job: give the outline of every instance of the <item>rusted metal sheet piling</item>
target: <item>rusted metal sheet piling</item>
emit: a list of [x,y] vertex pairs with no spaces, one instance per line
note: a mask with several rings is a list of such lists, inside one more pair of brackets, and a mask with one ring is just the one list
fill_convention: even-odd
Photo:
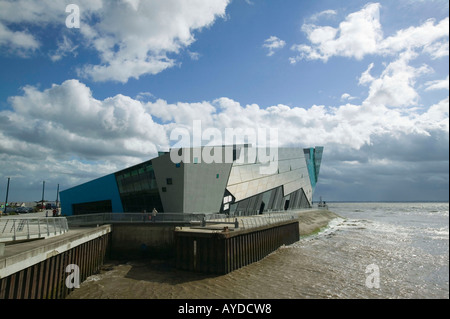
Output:
[[291,220],[254,228],[246,229],[230,229],[226,227],[223,231],[193,228],[183,228],[175,231],[176,258],[176,267],[179,269],[214,274],[226,274],[247,265],[260,260],[283,245],[289,245],[299,240],[299,224],[297,220]]

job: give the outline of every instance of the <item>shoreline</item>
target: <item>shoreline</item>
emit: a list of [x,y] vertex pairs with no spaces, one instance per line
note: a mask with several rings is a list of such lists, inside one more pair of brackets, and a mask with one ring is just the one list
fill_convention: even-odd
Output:
[[303,211],[298,213],[297,219],[299,222],[300,238],[307,236],[312,235],[318,232],[325,227],[327,227],[332,220],[336,218],[343,218],[335,213],[329,210],[325,209],[317,209],[319,210],[307,211]]

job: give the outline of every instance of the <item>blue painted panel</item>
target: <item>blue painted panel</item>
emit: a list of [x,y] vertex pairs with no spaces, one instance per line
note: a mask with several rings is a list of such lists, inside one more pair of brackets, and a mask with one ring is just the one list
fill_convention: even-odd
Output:
[[60,192],[61,208],[62,215],[73,215],[72,205],[87,202],[107,200],[111,200],[112,208],[112,212],[123,212],[123,209],[114,173],[105,176],[69,189]]

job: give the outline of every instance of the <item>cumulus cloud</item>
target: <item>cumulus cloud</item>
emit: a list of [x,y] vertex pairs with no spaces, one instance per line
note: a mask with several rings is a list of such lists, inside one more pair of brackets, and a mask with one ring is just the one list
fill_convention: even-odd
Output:
[[[7,171],[14,180],[23,179],[22,185],[52,177],[67,187],[107,174],[154,157],[161,150],[168,150],[176,141],[170,140],[170,133],[179,126],[191,130],[195,120],[200,120],[203,129],[216,128],[223,132],[228,128],[278,129],[279,146],[326,146],[324,161],[334,162],[321,168],[321,175],[335,180],[321,180],[319,187],[328,183],[335,189],[342,183],[355,183],[345,188],[359,191],[360,185],[383,184],[383,176],[400,172],[404,176],[414,175],[420,185],[430,176],[444,176],[443,182],[436,183],[448,191],[448,170],[442,169],[443,162],[448,168],[449,99],[440,97],[433,105],[424,105],[416,89],[420,87],[430,95],[437,90],[448,90],[448,77],[419,82],[423,75],[432,75],[434,71],[429,65],[418,63],[418,56],[437,59],[448,55],[448,18],[439,21],[429,20],[418,26],[400,30],[385,39],[380,25],[379,4],[372,3],[349,15],[336,27],[315,25],[321,17],[338,16],[336,11],[322,12],[301,27],[308,37],[308,43],[292,46],[298,55],[290,58],[292,64],[305,59],[327,61],[337,55],[359,60],[371,54],[388,57],[384,63],[365,61],[356,84],[367,88],[367,94],[357,93],[362,102],[343,90],[340,104],[331,106],[314,104],[306,108],[281,104],[265,107],[255,104],[244,105],[228,97],[221,97],[211,101],[183,102],[170,103],[144,91],[133,97],[118,94],[102,99],[95,98],[90,88],[81,81],[72,79],[44,88],[30,85],[23,87],[22,93],[8,99],[9,109],[0,110],[0,171]],[[80,36],[85,42],[77,47],[67,35],[58,38],[57,49],[48,56],[55,61],[76,53],[82,44],[98,53],[101,63],[79,66],[79,74],[97,81],[115,80],[121,82],[147,74],[155,74],[177,64],[176,53],[187,52],[195,60],[199,54],[186,50],[195,40],[195,32],[211,25],[218,18],[224,15],[228,1],[198,1],[189,5],[174,0],[159,2],[124,0],[103,8],[103,1],[79,1],[82,14]],[[16,28],[19,24],[28,25],[64,23],[66,2],[42,1],[37,6],[35,1],[24,0],[12,1],[0,0],[0,46],[10,48],[26,56],[41,48],[40,39],[27,28]],[[270,56],[287,44],[281,39],[272,35],[263,43]],[[19,5],[25,7],[19,16],[15,11]],[[398,188],[407,181],[399,178]],[[411,172],[426,172],[417,177]]]
[[148,1],[124,2],[118,2],[114,5],[109,5],[102,8],[102,18],[98,23],[80,29],[92,47],[96,49],[102,61],[100,65],[85,66],[79,70],[81,74],[90,77],[96,81],[114,80],[125,82],[130,78],[138,78],[144,74],[155,74],[175,65],[175,60],[167,57],[167,53],[179,53],[181,49],[187,47],[195,41],[193,32],[209,26],[214,22],[217,17],[224,17],[228,0],[200,1],[202,0],[185,1],[174,0],[159,2]]
[[398,59],[388,64],[382,73],[378,78],[374,78],[370,74],[373,64],[363,73],[359,80],[359,84],[370,84],[369,95],[365,102],[375,105],[385,105],[395,107],[409,107],[418,104],[419,95],[414,87],[415,81],[420,75],[434,72],[429,66],[423,65],[417,68],[409,65],[409,61],[416,56],[411,52],[405,52],[400,55]]
[[303,59],[319,59],[326,61],[331,57],[337,55],[361,59],[367,54],[374,53],[377,48],[377,44],[382,38],[382,32],[379,20],[379,11],[380,5],[376,3],[365,5],[362,10],[349,14],[344,21],[340,23],[338,28],[334,28],[329,26],[317,26],[313,24],[304,24],[302,28],[312,45],[301,44],[292,46],[292,50],[297,51],[299,56],[292,58],[294,62]]
[[[367,103],[377,95],[370,91],[366,100],[359,104],[343,104],[335,106],[313,105],[307,108],[279,104],[264,108],[256,104],[243,105],[235,100],[225,97],[210,101],[169,103],[162,99],[146,101],[140,97],[149,95],[143,92],[135,98],[119,94],[101,100],[94,97],[89,87],[77,80],[68,80],[45,89],[29,86],[24,87],[22,94],[9,98],[10,109],[0,111],[0,168],[7,170],[16,181],[34,176],[33,181],[54,178],[67,187],[107,174],[154,157],[158,151],[167,150],[179,141],[170,139],[171,132],[177,128],[186,128],[191,132],[195,121],[200,120],[202,131],[212,127],[222,132],[223,143],[233,143],[225,139],[226,128],[249,130],[268,129],[278,129],[278,146],[305,146],[325,145],[328,157],[339,161],[335,168],[342,166],[342,172],[348,170],[350,165],[361,165],[382,157],[385,163],[369,164],[379,170],[390,168],[404,160],[429,161],[431,156],[423,152],[417,144],[426,145],[426,149],[433,150],[433,161],[448,162],[449,106],[448,97],[433,105],[420,114],[413,112],[404,112],[402,108],[390,108],[382,104]],[[401,152],[394,152],[396,143],[405,149]],[[235,142],[245,142],[245,136],[238,135]],[[418,152],[407,152],[409,145]],[[370,85],[377,82],[378,78],[374,77]],[[23,176],[22,171],[27,171],[27,177]],[[205,144],[211,141],[206,137]],[[418,70],[409,70],[414,74]],[[381,81],[388,81],[381,76]],[[336,176],[332,171],[329,176]]]
[[[77,2],[81,15],[80,31],[83,45],[96,51],[100,59],[100,64],[81,65],[78,69],[79,75],[97,81],[106,81],[111,80],[125,83],[131,78],[138,78],[145,74],[156,74],[177,64],[174,58],[169,58],[167,54],[177,54],[195,41],[194,33],[212,25],[217,18],[224,16],[229,0],[184,0],[150,1],[128,0],[109,2],[102,0],[90,1],[86,0]],[[41,44],[39,38],[28,30],[14,31],[10,28],[14,25],[33,26],[33,30],[50,24],[64,25],[67,14],[64,7],[72,1],[41,1],[21,0],[17,1],[4,0],[0,1],[0,46],[10,45],[15,46],[24,52],[37,49]],[[54,60],[59,60],[71,47],[68,39],[58,45],[56,53],[50,56]]]
[[[447,17],[436,23],[435,19],[430,19],[418,27],[410,27],[404,30],[400,30],[394,35],[384,39],[379,43],[378,50],[382,53],[390,54],[401,51],[418,49],[422,48],[425,52],[429,52],[435,58],[440,55],[435,52],[440,52],[445,44],[444,41],[435,42],[449,36],[449,18]],[[447,42],[447,52],[448,50],[448,40]],[[430,49],[431,45],[435,48]]]
[[[69,0],[57,1],[45,0],[41,1],[25,0],[2,0],[0,3],[0,48],[11,48],[16,53],[23,56],[30,56],[34,51],[42,46],[41,41],[37,35],[32,33],[30,30],[36,30],[33,28],[43,28],[49,25],[57,25],[64,26],[66,15],[65,9],[67,5],[73,2]],[[88,16],[102,7],[102,0],[81,0],[76,2],[82,9],[84,16]]]
[[87,86],[77,80],[68,80],[60,84],[41,91],[33,86],[24,87],[22,95],[11,97],[9,101],[13,111],[7,110],[1,112],[3,138],[0,146],[5,153],[14,152],[18,153],[28,145],[36,149],[51,147],[57,152],[71,156],[94,158],[98,156],[126,156],[138,158],[156,154],[157,150],[170,147],[169,131],[176,126],[192,127],[193,120],[200,120],[204,128],[213,127],[222,130],[236,127],[257,129],[262,127],[279,129],[280,145],[291,145],[300,140],[307,145],[318,145],[326,143],[338,143],[357,150],[370,142],[373,136],[379,134],[411,133],[428,135],[430,129],[448,130],[448,124],[444,125],[448,117],[448,99],[430,107],[428,111],[419,116],[388,108],[382,104],[366,103],[374,98],[372,91],[362,105],[346,104],[333,107],[314,105],[308,108],[292,107],[281,104],[263,108],[256,104],[242,105],[237,101],[225,97],[214,100],[194,103],[170,103],[161,99],[145,102],[121,94],[101,100],[95,99]]
[[290,59],[291,63],[296,63],[302,60],[321,60],[325,62],[332,57],[341,56],[360,60],[367,55],[391,55],[409,50],[422,50],[433,58],[437,58],[448,55],[448,40],[444,40],[449,37],[449,17],[445,18],[438,22],[431,18],[419,26],[414,26],[398,31],[394,35],[384,38],[380,20],[380,11],[381,5],[377,3],[369,3],[359,11],[349,14],[336,28],[329,26],[320,26],[313,24],[303,24],[302,29],[306,34],[310,44],[296,44],[290,48],[298,54]]
[[272,56],[275,52],[275,51],[280,49],[284,47],[286,44],[287,43],[283,40],[282,40],[275,36],[270,36],[269,38],[264,41],[263,47],[267,48],[269,51],[267,55],[268,56]]
[[16,152],[21,149],[33,149],[38,154],[50,149],[57,154],[68,156],[75,156],[88,159],[100,156],[137,157],[156,152],[158,145],[168,145],[164,130],[155,122],[140,101],[119,94],[104,100],[96,100],[87,86],[77,80],[68,80],[59,85],[54,85],[48,89],[40,91],[35,87],[28,86],[23,89],[23,95],[12,97],[8,100],[15,111],[4,111],[0,113],[4,120],[4,129],[2,133],[8,142],[0,144],[0,148],[6,153]]
[[0,22],[0,47],[7,47],[12,53],[16,52],[23,56],[27,55],[39,48],[40,44],[33,36],[25,32],[19,31],[13,31],[9,29],[4,25]]

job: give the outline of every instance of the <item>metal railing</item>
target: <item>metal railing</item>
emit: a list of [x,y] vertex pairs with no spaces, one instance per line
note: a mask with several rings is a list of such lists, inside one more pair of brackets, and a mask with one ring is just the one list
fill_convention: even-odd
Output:
[[39,238],[45,238],[59,235],[68,231],[69,229],[67,221],[65,217],[43,217],[31,218],[28,217],[24,218],[0,218],[0,242],[34,239]]
[[207,214],[185,213],[159,213],[155,216],[151,213],[95,213],[93,214],[88,214],[68,216],[66,217],[70,228],[71,227],[97,225],[115,223],[180,223],[201,222]]
[[297,218],[298,213],[294,212],[274,212],[258,215],[234,216],[230,217],[224,214],[186,213],[159,213],[155,216],[150,213],[95,213],[91,214],[66,216],[69,227],[74,227],[106,224],[115,223],[159,223],[188,224],[202,227],[206,227],[214,225],[230,225],[236,228],[246,229],[264,226],[284,221],[292,220]]
[[218,224],[235,224],[234,228],[246,229],[255,228],[269,225],[285,221],[288,221],[296,219],[298,214],[296,213],[276,212],[271,213],[267,213],[259,215],[251,215],[235,217],[219,218],[205,222],[207,223],[202,224],[206,226],[211,223]]

